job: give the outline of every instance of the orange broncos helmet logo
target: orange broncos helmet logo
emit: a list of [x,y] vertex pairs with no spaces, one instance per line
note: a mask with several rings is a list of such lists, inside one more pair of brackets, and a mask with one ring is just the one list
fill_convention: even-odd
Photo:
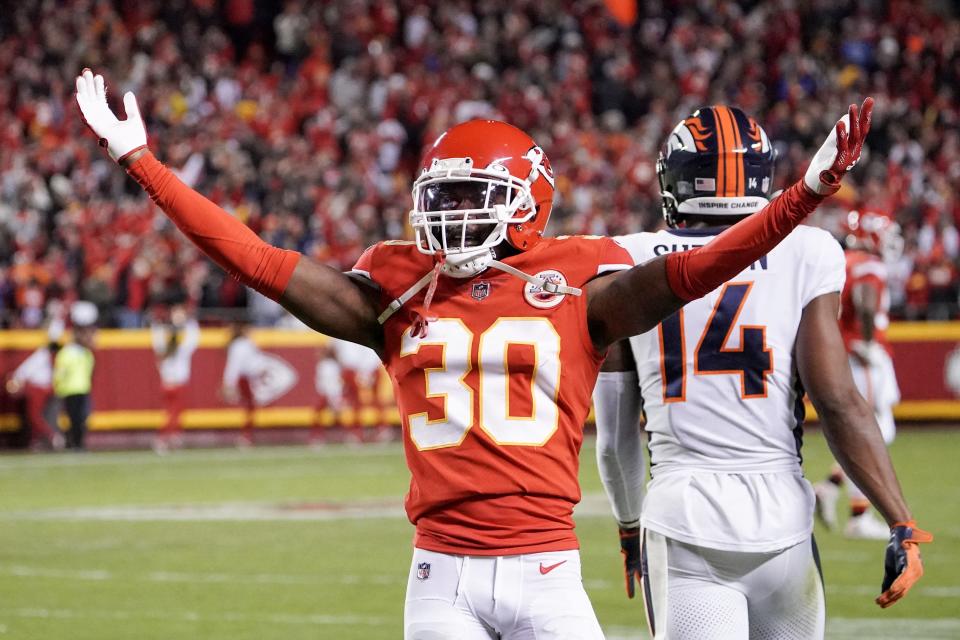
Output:
[[748,118],[749,127],[747,134],[750,139],[754,141],[751,146],[754,150],[759,151],[762,149],[762,141],[759,126],[752,116]]
[[714,133],[706,128],[702,122],[699,116],[695,117],[692,116],[684,120],[684,122],[694,139],[696,146],[699,151],[707,151],[705,141]]

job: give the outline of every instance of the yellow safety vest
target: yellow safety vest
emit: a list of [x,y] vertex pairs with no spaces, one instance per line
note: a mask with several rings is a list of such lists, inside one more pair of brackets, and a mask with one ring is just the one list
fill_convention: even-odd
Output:
[[67,345],[60,350],[55,358],[53,376],[53,388],[56,395],[62,397],[74,395],[89,394],[91,390],[94,361],[93,353],[88,349],[80,345],[73,343]]

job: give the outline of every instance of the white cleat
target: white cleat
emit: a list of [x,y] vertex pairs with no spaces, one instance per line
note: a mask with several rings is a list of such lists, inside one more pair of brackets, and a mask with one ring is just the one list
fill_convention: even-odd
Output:
[[853,516],[848,521],[844,533],[847,538],[877,540],[887,540],[890,536],[890,528],[869,511],[857,516]]
[[829,530],[835,530],[838,524],[837,515],[837,507],[839,499],[840,490],[837,485],[829,481],[823,481],[814,485],[814,489],[816,497],[816,514],[824,526]]

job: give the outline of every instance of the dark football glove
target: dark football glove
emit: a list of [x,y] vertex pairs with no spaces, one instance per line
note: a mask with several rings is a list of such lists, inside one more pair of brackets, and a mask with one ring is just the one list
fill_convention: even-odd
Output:
[[923,575],[923,568],[918,544],[932,542],[933,535],[916,527],[915,521],[911,520],[906,522],[893,524],[885,555],[885,573],[881,589],[882,593],[875,601],[882,609],[891,606],[907,594],[910,589]]
[[640,527],[628,528],[620,527],[619,531],[621,551],[624,561],[626,595],[631,599],[635,597],[636,583],[642,579]]

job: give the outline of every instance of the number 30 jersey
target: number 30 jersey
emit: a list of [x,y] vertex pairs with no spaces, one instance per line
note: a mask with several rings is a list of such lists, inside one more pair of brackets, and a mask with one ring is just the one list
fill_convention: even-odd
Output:
[[[794,361],[795,342],[803,309],[814,297],[843,290],[845,265],[842,248],[826,231],[801,225],[769,254],[705,297],[690,303],[648,333],[631,338],[646,415],[652,475],[640,518],[646,527],[691,544],[732,550],[763,551],[789,546],[809,537],[812,525],[813,491],[799,473],[803,396]],[[617,238],[638,265],[666,253],[686,250],[708,243],[721,229],[672,229]]]
[[[586,295],[552,295],[516,277],[491,268],[471,278],[439,277],[429,308],[424,308],[426,290],[419,292],[385,322],[384,364],[392,380],[403,424],[406,459],[412,477],[405,505],[409,519],[416,527],[415,546],[426,550],[467,555],[507,555],[576,549],[571,510],[581,497],[577,477],[583,425],[603,355],[595,351],[587,329]],[[544,239],[532,249],[502,260],[516,269],[580,289],[599,274],[633,266],[626,251],[607,238],[563,237]],[[371,247],[360,258],[352,273],[371,279],[380,289],[381,309],[400,296],[434,267],[433,257],[421,254],[411,242],[384,242]],[[415,329],[419,317],[429,318],[426,337],[419,337]]]

